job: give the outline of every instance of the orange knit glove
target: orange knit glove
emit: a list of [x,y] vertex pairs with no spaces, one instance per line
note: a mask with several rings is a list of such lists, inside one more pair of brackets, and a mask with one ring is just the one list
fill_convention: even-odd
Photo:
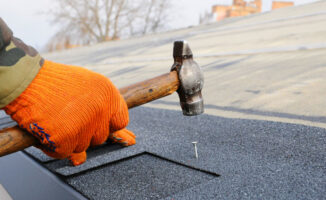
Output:
[[134,134],[125,128],[129,122],[128,109],[124,100],[117,89],[108,78],[96,73],[80,67],[70,66],[46,61],[38,74],[28,87],[21,95],[3,109],[19,124],[19,126],[38,138],[41,144],[40,148],[49,156],[60,159],[69,158],[73,165],[79,165],[86,161],[86,150],[90,145],[94,146],[104,143],[108,138],[125,146],[132,145],[136,143]]

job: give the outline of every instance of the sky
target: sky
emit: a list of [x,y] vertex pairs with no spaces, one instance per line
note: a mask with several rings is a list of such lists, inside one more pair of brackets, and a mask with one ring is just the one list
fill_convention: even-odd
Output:
[[[0,16],[8,25],[13,31],[16,37],[20,38],[28,44],[39,50],[41,50],[48,41],[55,33],[58,28],[50,25],[50,17],[44,12],[53,4],[53,0],[28,0],[30,1],[22,0],[0,0]],[[172,0],[173,4],[173,10],[169,27],[174,28],[179,28],[197,25],[199,20],[199,16],[205,12],[210,11],[212,6],[217,4],[228,5],[232,5],[232,0]],[[263,0],[263,6],[262,10],[266,12],[270,10],[272,0]],[[317,0],[291,0],[297,5],[313,2]]]

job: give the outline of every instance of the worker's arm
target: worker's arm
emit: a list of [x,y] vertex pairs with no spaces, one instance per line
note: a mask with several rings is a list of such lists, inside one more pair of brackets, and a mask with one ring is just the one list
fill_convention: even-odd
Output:
[[43,59],[41,57],[35,49],[31,47],[26,45],[20,40],[14,37],[12,32],[2,19],[0,17],[0,109],[7,105],[20,95],[28,86],[37,74],[43,63]]
[[[57,158],[69,158],[75,166],[83,163],[86,159],[86,149],[91,145],[98,145],[104,143],[108,138],[125,146],[127,146],[135,144],[135,137],[133,133],[125,129],[129,121],[128,110],[127,105],[117,89],[109,79],[99,74],[80,67],[66,65],[56,63],[42,59],[33,48],[27,46],[19,40],[17,45],[11,31],[1,19],[0,24],[1,51],[0,56],[0,105],[18,124],[22,128],[37,138],[40,142],[40,148],[48,155]],[[16,93],[11,98],[7,98],[13,93]],[[8,83],[7,87],[2,85]]]

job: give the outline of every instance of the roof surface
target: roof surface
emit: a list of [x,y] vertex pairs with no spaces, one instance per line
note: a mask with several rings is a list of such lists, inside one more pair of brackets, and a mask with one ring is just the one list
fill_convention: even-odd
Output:
[[[48,159],[40,152],[33,148],[27,150],[45,166],[82,194],[91,199],[189,199],[269,199],[323,199],[326,194],[326,168],[326,130],[322,128],[268,121],[223,118],[205,114],[197,117],[184,117],[180,112],[153,108],[142,107],[131,110],[131,122],[128,128],[137,134],[137,144],[131,147],[125,148],[114,145],[104,145],[89,151],[87,163],[77,167],[71,167],[66,160],[59,161]],[[199,159],[196,160],[192,141],[197,141]]]
[[[183,117],[179,107],[177,95],[173,95],[130,111],[131,122],[128,128],[137,135],[137,144],[126,149],[111,143],[89,150],[87,162],[77,167],[71,167],[66,160],[53,160],[34,148],[25,151],[65,182],[90,199],[292,199],[324,199],[326,195],[326,131],[325,89],[326,85],[326,36],[326,2],[320,2],[309,5],[280,9],[273,12],[226,20],[221,22],[133,39],[107,43],[50,54],[44,57],[66,63],[82,65],[109,76],[120,87],[168,72],[172,62],[172,44],[175,39],[187,39],[198,62],[204,68],[205,78],[204,96],[206,105],[206,114],[194,117]],[[9,118],[0,115],[0,128],[12,123]],[[195,158],[192,141],[197,141],[199,159]]]
[[[246,17],[232,18],[216,23],[126,40],[104,43],[92,46],[64,51],[45,55],[46,58],[60,62],[85,66],[90,69],[106,75],[119,87],[126,86],[168,72],[173,63],[172,53],[174,40],[182,39],[187,40],[194,54],[194,58],[204,70],[205,84],[203,92],[205,100],[207,114],[234,118],[257,119],[295,123],[322,127],[326,128],[326,100],[326,66],[326,16],[326,1],[322,1],[301,6],[278,9],[271,12],[252,15]],[[147,105],[145,106],[169,109],[180,110],[176,94]]]

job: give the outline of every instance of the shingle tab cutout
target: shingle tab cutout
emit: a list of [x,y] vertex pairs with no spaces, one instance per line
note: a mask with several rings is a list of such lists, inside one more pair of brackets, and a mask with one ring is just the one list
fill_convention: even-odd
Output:
[[204,182],[207,182],[217,177],[216,175],[210,174],[187,167],[145,153],[135,157],[115,163],[103,166],[100,168],[72,178],[68,178],[67,182],[74,187],[83,192],[88,198],[96,200],[109,199],[159,199],[167,197],[189,188],[195,187]]

